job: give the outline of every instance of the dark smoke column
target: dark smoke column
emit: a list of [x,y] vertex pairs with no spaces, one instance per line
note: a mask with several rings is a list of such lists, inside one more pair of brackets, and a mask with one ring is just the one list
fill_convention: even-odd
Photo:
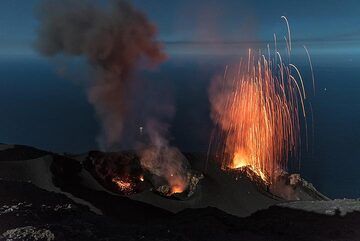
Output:
[[102,6],[94,0],[43,0],[40,5],[38,17],[40,24],[36,45],[37,49],[41,54],[51,57],[61,54],[71,56],[84,56],[95,71],[96,75],[88,84],[88,99],[94,106],[103,128],[99,141],[102,148],[109,149],[119,143],[123,127],[123,121],[129,107],[129,100],[132,96],[127,96],[130,85],[130,75],[138,65],[140,60],[153,64],[157,64],[165,59],[165,55],[162,51],[161,46],[155,39],[156,35],[156,27],[151,24],[143,13],[137,10],[127,1],[121,0],[111,1],[110,5],[106,7]]

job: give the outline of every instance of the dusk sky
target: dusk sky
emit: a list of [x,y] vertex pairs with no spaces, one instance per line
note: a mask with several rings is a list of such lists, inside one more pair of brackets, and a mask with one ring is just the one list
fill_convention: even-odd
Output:
[[[326,41],[343,41],[360,42],[360,6],[356,0],[338,1],[334,0],[320,1],[302,1],[290,0],[286,1],[234,0],[221,1],[217,0],[176,0],[172,1],[154,0],[150,1],[140,0],[134,0],[135,5],[143,10],[158,27],[159,33],[159,39],[165,42],[173,42],[184,41],[188,42],[199,41],[213,41],[217,42],[228,41],[260,40],[271,41],[274,32],[281,34],[285,33],[284,22],[280,20],[281,15],[286,15],[289,19],[291,25],[294,40],[298,39],[307,42],[315,40]],[[37,25],[34,11],[39,0],[2,0],[0,4],[0,54],[4,55],[23,54],[33,54],[32,45],[35,38]]]

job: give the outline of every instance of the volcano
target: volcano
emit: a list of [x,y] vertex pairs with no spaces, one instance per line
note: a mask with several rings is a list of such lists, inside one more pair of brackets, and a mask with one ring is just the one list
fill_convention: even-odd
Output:
[[[356,237],[359,233],[360,214],[355,211],[360,209],[360,202],[355,200],[332,201],[320,193],[309,183],[297,175],[282,174],[275,186],[269,187],[255,178],[248,177],[252,169],[246,169],[229,172],[224,172],[215,164],[206,163],[206,154],[184,153],[192,168],[191,172],[196,180],[189,196],[189,189],[184,193],[167,196],[155,189],[148,174],[144,172],[136,162],[138,158],[133,151],[113,153],[91,152],[80,155],[62,155],[25,146],[9,145],[1,145],[0,158],[0,192],[1,196],[0,219],[0,232],[2,238],[17,237],[12,240],[35,240],[35,237],[43,237],[37,240],[98,240],[102,237],[114,238],[109,240],[130,240],[142,237],[146,240],[222,240],[228,236],[233,241],[240,237],[259,238],[255,240],[276,240],[268,237],[289,237],[293,240],[302,240],[303,230],[318,230],[319,240],[327,240],[329,234],[323,231],[337,223],[338,237]],[[122,190],[114,181],[115,175],[120,182],[127,180],[133,187],[130,192]],[[298,223],[292,228],[284,229],[288,222]],[[208,228],[214,229],[213,237],[209,238]],[[268,229],[258,232],[264,225],[270,225]],[[225,230],[230,228],[233,232],[228,234]],[[294,232],[299,235],[299,239],[293,237]],[[344,225],[348,225],[348,229],[343,229]],[[74,239],[73,235],[81,237]],[[112,169],[113,164],[118,168]],[[349,229],[354,231],[345,233]]]

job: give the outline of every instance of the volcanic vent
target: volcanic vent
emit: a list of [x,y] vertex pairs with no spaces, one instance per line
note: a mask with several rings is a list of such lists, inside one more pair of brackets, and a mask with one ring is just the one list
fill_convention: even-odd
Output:
[[[226,67],[224,75],[214,80],[210,89],[210,99],[212,106],[212,117],[217,127],[211,144],[224,171],[244,171],[250,176],[257,176],[266,184],[271,185],[288,167],[288,161],[292,158],[299,161],[301,141],[301,131],[303,127],[307,136],[307,124],[305,102],[307,97],[302,77],[298,68],[290,62],[291,57],[291,43],[290,28],[286,40],[286,57],[282,57],[276,46],[273,52],[268,45],[267,54],[249,49],[247,57],[241,59],[237,67]],[[283,16],[288,27],[288,20]]]
[[[101,185],[112,192],[127,196],[146,191],[151,191],[162,196],[177,199],[185,199],[189,198],[194,194],[199,183],[203,176],[200,172],[195,171],[187,167],[182,182],[183,186],[178,186],[179,183],[174,174],[169,174],[169,177],[165,177],[162,173],[155,174],[142,167],[139,157],[133,152],[119,152],[107,153],[96,151],[94,151],[89,153],[84,162],[84,166]],[[178,152],[177,155],[179,155],[186,160],[182,153]]]

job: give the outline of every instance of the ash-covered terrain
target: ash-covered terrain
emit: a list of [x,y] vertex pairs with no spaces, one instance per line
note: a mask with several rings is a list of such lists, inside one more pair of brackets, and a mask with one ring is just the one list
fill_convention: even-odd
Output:
[[[191,165],[194,173],[202,174],[196,178],[196,187],[190,195],[164,195],[156,189],[136,164],[136,155],[131,152],[115,153],[107,153],[93,152],[82,155],[61,155],[24,146],[0,145],[0,240],[360,240],[360,200],[329,200],[308,183],[297,176],[284,174],[273,187],[267,187],[241,173],[225,173],[210,162],[205,162],[206,156],[199,154],[185,154]],[[133,180],[127,180],[132,186],[123,183],[121,178],[130,173]],[[119,188],[124,184],[125,189]]]

